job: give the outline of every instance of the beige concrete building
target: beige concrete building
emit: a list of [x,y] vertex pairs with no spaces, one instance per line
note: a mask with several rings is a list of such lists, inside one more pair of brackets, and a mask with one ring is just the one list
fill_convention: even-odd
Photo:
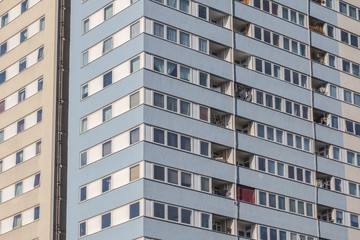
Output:
[[68,71],[66,57],[63,53],[68,41],[64,28],[67,22],[65,14],[67,10],[64,1],[44,0],[0,0],[0,240],[34,240],[63,239],[65,220],[65,209],[60,215],[61,209],[65,206],[64,201],[66,197],[65,186],[66,169],[64,149],[66,148],[66,122],[61,119],[67,119],[67,99],[63,93],[67,92],[66,82]]

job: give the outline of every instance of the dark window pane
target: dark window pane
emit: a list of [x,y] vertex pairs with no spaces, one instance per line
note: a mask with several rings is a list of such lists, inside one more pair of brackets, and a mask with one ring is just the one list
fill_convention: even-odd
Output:
[[164,167],[159,166],[155,165],[154,166],[154,179],[158,180],[163,181],[165,180]]
[[181,172],[181,185],[187,187],[191,187],[192,183],[191,182],[191,174],[183,172]]
[[141,203],[137,202],[130,205],[130,219],[134,218],[140,215],[140,204]]
[[181,149],[189,151],[191,151],[191,139],[189,137],[181,136]]
[[154,142],[155,142],[159,143],[164,144],[164,131],[159,129],[154,128]]
[[167,145],[169,146],[176,147],[177,149],[178,145],[178,135],[170,132],[168,132],[167,137],[168,138],[167,141]]
[[111,224],[111,213],[107,213],[107,214],[102,215],[102,229],[109,227]]
[[176,221],[179,221],[179,215],[178,208],[173,206],[168,206],[168,220],[174,221],[178,222]]
[[165,218],[165,209],[164,204],[156,203],[154,203],[154,217],[161,218]]
[[259,168],[258,166],[259,170],[264,171],[266,171],[266,162],[264,158],[259,158],[261,157],[258,158]]

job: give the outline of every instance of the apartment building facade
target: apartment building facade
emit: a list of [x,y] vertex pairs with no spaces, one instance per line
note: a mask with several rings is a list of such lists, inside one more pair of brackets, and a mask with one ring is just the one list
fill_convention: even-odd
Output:
[[71,29],[69,107],[68,187],[67,206],[67,239],[225,239],[298,240],[359,239],[360,193],[360,78],[359,70],[360,6],[359,1],[262,0],[222,1],[210,0],[112,0],[100,1],[72,1]]
[[60,132],[66,129],[67,115],[63,115],[66,111],[67,105],[62,103],[66,100],[67,88],[62,82],[68,77],[68,69],[66,65],[67,54],[62,53],[68,40],[62,27],[64,23],[64,5],[61,1],[39,0],[0,0],[0,7],[0,175],[0,239],[6,240],[13,239],[19,240],[64,239],[65,227],[65,216],[60,214],[61,204],[65,215],[64,200],[66,196],[65,188],[66,176],[61,167],[62,162],[66,160],[66,141],[62,137]]

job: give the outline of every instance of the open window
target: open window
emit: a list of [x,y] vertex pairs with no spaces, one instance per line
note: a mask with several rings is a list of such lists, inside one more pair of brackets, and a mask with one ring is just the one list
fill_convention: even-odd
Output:
[[212,224],[213,230],[219,232],[229,234],[233,234],[233,228],[234,230],[233,223],[233,219],[227,217],[216,215],[212,215]]

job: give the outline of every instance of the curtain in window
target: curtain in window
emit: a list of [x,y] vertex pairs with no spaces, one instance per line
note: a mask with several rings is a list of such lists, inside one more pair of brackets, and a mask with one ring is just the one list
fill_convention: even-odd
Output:
[[176,8],[177,2],[176,0],[167,0],[167,4],[168,6]]
[[308,108],[304,106],[303,107],[303,118],[308,119]]
[[22,192],[22,182],[18,183],[15,185],[15,196],[17,196],[21,194]]
[[182,32],[180,32],[180,44],[184,45],[189,47],[190,45],[190,38],[189,34]]
[[208,108],[200,107],[200,119],[206,121],[208,121]]
[[19,227],[21,224],[21,214],[14,216],[13,224],[13,228]]
[[177,77],[177,65],[169,62],[167,64],[167,74],[172,76]]
[[190,69],[182,66],[180,66],[180,77],[181,79],[189,81],[190,79]]
[[167,39],[171,41],[177,42],[177,31],[175,29],[167,27]]
[[331,125],[332,127],[337,129],[338,127],[338,118],[334,116],[332,116],[331,119]]
[[164,60],[156,58],[154,58],[154,70],[157,71],[164,73]]
[[82,98],[84,98],[88,96],[88,85],[86,85],[82,87]]
[[160,24],[156,23],[154,23],[154,35],[158,36],[162,38],[164,37],[164,26]]
[[199,51],[207,53],[207,41],[202,39],[199,39]]
[[304,20],[304,16],[305,15],[299,14],[299,24],[303,26],[305,25]]
[[300,116],[300,106],[298,104],[294,104],[294,115],[299,116]]
[[189,0],[180,0],[180,10],[182,11],[189,12]]

